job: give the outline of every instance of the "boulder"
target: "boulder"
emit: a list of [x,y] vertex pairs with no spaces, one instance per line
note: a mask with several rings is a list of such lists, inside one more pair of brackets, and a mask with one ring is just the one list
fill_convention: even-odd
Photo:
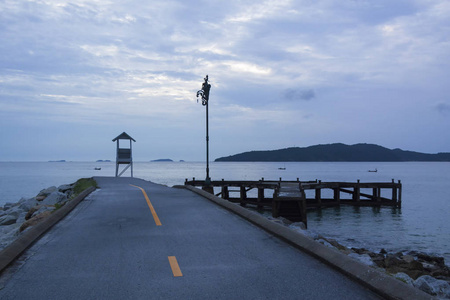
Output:
[[436,279],[428,275],[424,275],[416,279],[413,283],[415,287],[431,295],[440,297],[449,298],[450,298],[450,285],[447,281]]
[[411,286],[413,286],[414,280],[406,274],[401,272],[400,272],[396,274],[395,273],[394,277],[402,281]]
[[17,218],[20,214],[24,212],[26,210],[24,210],[17,206],[13,207],[7,211],[6,210],[7,215],[11,215]]
[[14,225],[1,226],[0,229],[0,251],[6,247],[16,239],[19,233],[19,228],[18,224],[12,224]]
[[38,209],[33,212],[30,218],[27,219],[29,219],[33,218],[33,217],[38,215],[44,212],[49,211],[51,212],[52,211],[56,208],[52,206],[41,205],[43,206],[39,206]]
[[28,199],[22,198],[21,202],[20,200],[19,203],[19,208],[25,211],[28,211],[33,207],[39,204],[35,197],[32,198]]
[[28,211],[25,217],[25,220],[29,220],[37,210],[40,210],[38,209],[42,206],[38,205],[36,206],[35,206]]
[[43,205],[50,205],[61,204],[66,201],[67,201],[67,195],[57,191],[54,191],[45,198],[41,203]]
[[39,223],[48,217],[51,213],[50,211],[46,211],[44,212],[39,214],[35,216],[23,223],[20,227],[20,232],[22,232],[26,229],[31,226],[33,226]]
[[13,207],[14,205],[14,203],[12,203],[8,202],[4,204],[3,209],[5,211],[6,211]]
[[351,253],[347,255],[353,258],[364,264],[369,266],[373,266],[374,264],[374,263],[371,258],[370,255],[366,254]]
[[56,186],[54,186],[41,190],[37,196],[38,199],[38,197],[41,198],[42,196],[46,197],[57,190]]
[[1,217],[0,218],[0,224],[1,226],[6,225],[10,225],[16,223],[16,221],[18,217],[18,214],[17,216],[11,215],[7,214],[9,215],[5,215]]
[[16,223],[19,223],[20,224],[26,221],[25,216],[26,218],[27,212],[28,211],[23,211],[18,217],[16,221]]
[[62,185],[58,187],[58,191],[64,193],[70,192],[73,188],[74,185],[72,184],[64,184],[66,185]]

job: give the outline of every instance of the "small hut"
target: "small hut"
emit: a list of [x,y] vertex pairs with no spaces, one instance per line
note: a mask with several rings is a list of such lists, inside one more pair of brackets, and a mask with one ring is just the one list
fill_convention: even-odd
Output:
[[[133,173],[132,150],[132,141],[136,142],[134,139],[125,132],[124,132],[118,136],[111,141],[116,142],[117,142],[116,165],[116,171],[115,175],[116,177],[120,177],[127,169],[131,167],[131,177],[133,177]],[[122,170],[120,174],[119,173],[119,165],[122,164],[126,164],[125,168]],[[129,140],[129,148],[127,143],[120,143],[120,140]]]

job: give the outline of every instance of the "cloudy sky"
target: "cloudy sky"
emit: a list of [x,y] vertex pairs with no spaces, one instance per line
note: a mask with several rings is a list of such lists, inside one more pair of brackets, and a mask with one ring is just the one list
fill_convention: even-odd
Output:
[[125,131],[137,141],[133,146],[135,160],[166,158],[202,161],[205,156],[205,108],[195,100],[206,73],[212,86],[210,97],[210,159],[251,150],[265,150],[340,142],[348,144],[373,143],[387,147],[431,153],[450,151],[450,0],[358,0],[190,1],[152,0],[148,1],[92,0],[0,0],[0,161],[79,160],[115,159],[114,137]]

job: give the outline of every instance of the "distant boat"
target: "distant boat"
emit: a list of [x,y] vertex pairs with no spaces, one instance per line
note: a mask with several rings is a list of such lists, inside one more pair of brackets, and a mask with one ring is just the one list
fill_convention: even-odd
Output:
[[95,167],[94,170],[101,170],[101,168],[99,167]]
[[286,168],[284,167],[281,167],[277,169],[281,170],[286,170]]
[[368,172],[377,172],[377,168],[374,169],[376,170],[368,170]]

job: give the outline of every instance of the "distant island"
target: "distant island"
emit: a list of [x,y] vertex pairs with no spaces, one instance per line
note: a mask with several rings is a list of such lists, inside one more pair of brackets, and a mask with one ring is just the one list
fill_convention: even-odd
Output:
[[169,159],[158,159],[154,160],[151,160],[151,162],[173,162],[173,160]]
[[111,160],[98,160],[95,162],[111,162]]
[[50,162],[66,162],[66,160],[49,160],[51,161],[47,161]]
[[431,154],[402,150],[397,148],[392,150],[375,144],[362,144],[348,145],[340,143],[317,145],[306,147],[293,147],[284,149],[263,151],[254,151],[246,152],[225,157],[217,158],[215,162],[296,162],[387,162],[418,161],[450,161],[450,153],[443,153]]

